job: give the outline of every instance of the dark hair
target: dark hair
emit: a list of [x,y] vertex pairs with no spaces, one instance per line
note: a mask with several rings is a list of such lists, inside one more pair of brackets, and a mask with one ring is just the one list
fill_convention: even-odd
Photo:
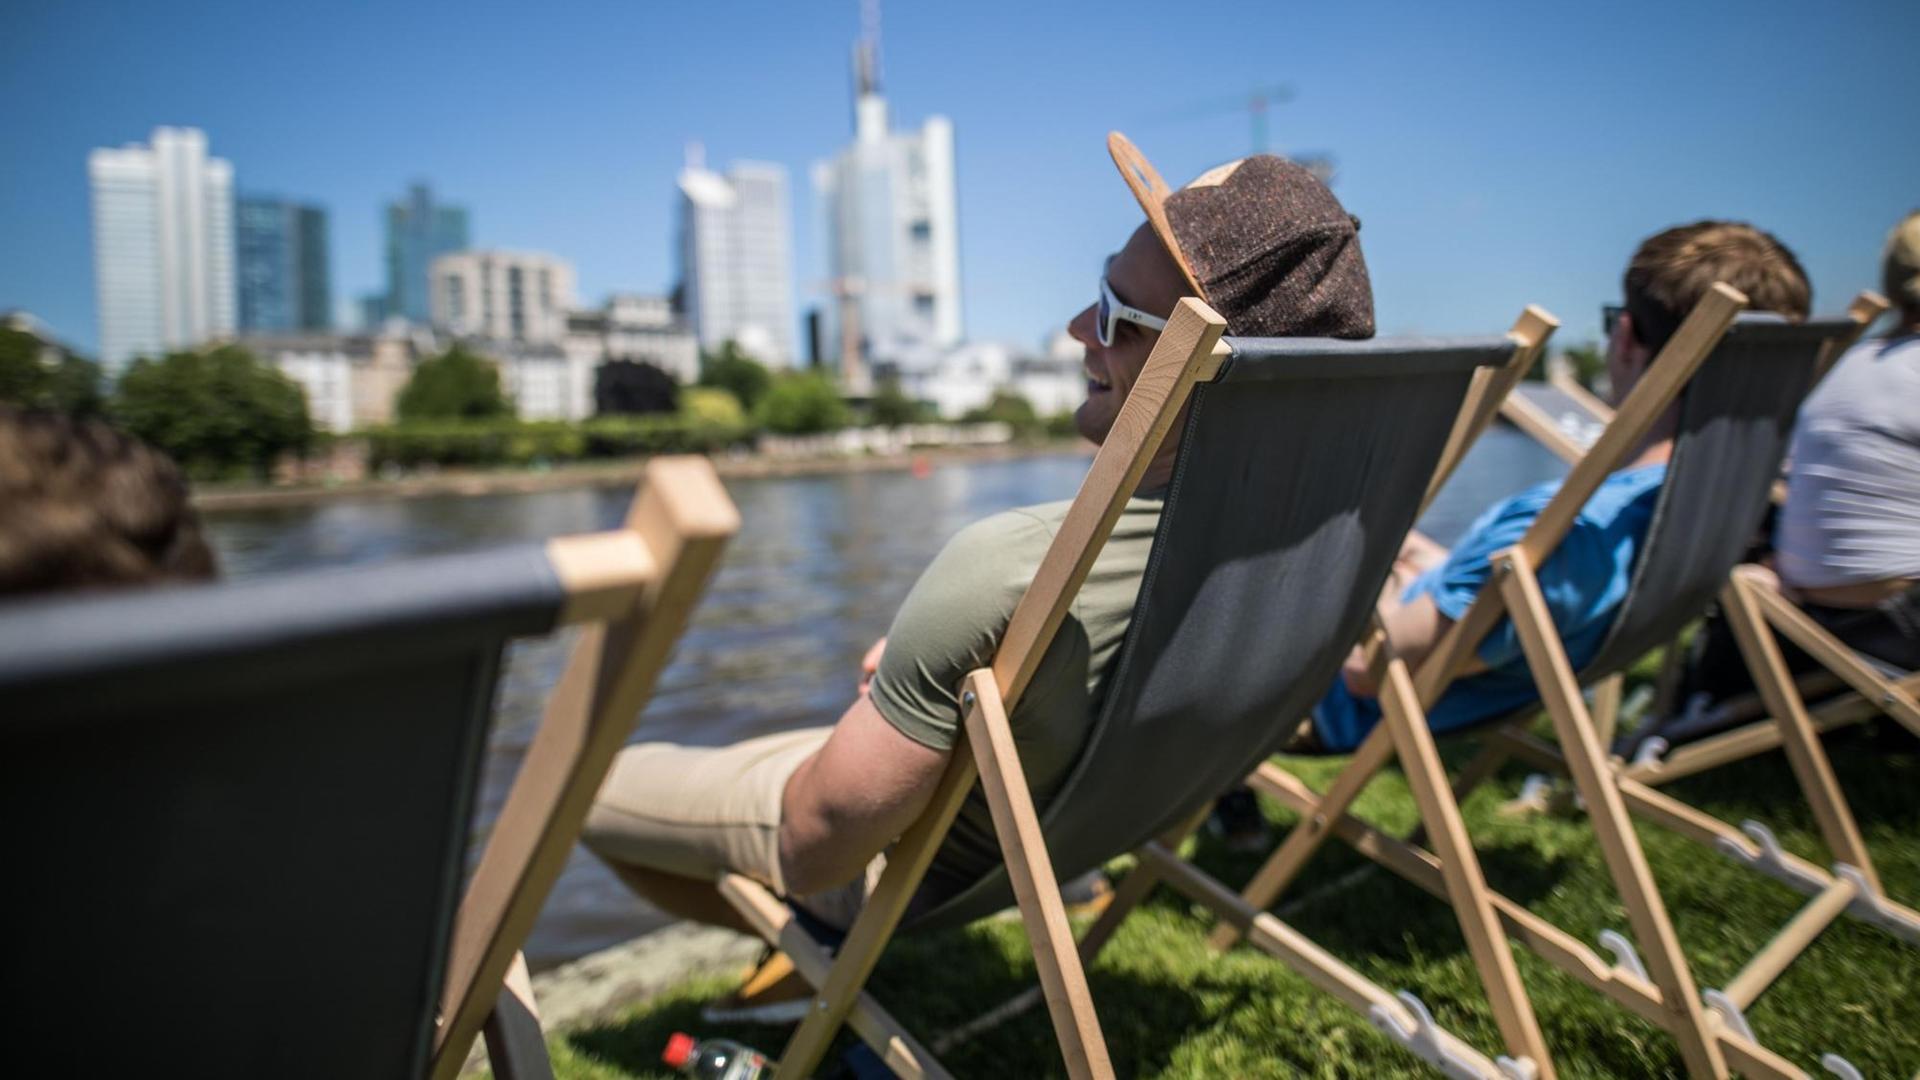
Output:
[[97,419],[82,419],[0,403],[0,595],[212,578],[216,564],[189,503],[186,484],[174,463],[161,452]]
[[1771,234],[1743,222],[1705,220],[1659,232],[1639,245],[1624,275],[1625,306],[1632,319],[1635,338],[1657,353],[1715,282],[1724,282],[1747,295],[1748,310],[1774,312],[1796,320],[1805,318],[1810,311],[1811,289],[1801,264],[1791,250]]

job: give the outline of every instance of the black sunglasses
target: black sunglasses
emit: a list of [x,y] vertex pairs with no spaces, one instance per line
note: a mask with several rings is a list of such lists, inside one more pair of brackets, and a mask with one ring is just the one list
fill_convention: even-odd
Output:
[[[1616,325],[1621,317],[1628,311],[1624,305],[1614,304],[1603,304],[1601,310],[1602,339],[1603,343],[1612,339]],[[1636,325],[1635,339],[1639,339],[1638,329]]]

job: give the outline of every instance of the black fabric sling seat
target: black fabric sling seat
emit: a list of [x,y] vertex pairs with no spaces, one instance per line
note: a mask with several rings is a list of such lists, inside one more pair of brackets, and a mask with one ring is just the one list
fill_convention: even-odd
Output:
[[1675,444],[1647,536],[1616,619],[1593,662],[1579,674],[1585,684],[1622,670],[1651,650],[1667,644],[1692,619],[1699,618],[1752,543],[1780,471],[1799,406],[1811,388],[1816,360],[1824,342],[1852,329],[1846,318],[1823,318],[1794,323],[1770,312],[1740,314],[1682,392]]

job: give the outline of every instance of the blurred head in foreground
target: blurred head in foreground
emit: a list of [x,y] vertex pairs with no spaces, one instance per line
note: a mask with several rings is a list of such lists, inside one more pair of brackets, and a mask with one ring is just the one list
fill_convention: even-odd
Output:
[[0,403],[0,596],[207,579],[215,575],[215,562],[189,503],[186,483],[174,463],[161,452],[97,419],[79,419]]

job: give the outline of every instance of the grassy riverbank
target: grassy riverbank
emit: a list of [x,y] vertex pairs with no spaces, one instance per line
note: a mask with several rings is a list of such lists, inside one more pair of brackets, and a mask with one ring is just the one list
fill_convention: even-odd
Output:
[[[1209,923],[1164,887],[1127,923],[1089,975],[1116,1065],[1123,1076],[1437,1076],[1279,963],[1245,947],[1218,959],[1203,944]],[[1499,1048],[1498,1034],[1449,908],[1335,843],[1319,856],[1279,909],[1282,917],[1388,988],[1405,988],[1423,998],[1443,1024],[1486,1051]],[[1843,918],[1748,1013],[1760,1039],[1819,1076],[1821,1053],[1840,1052],[1869,1076],[1908,1076],[1920,1063],[1920,949]],[[1493,885],[1587,941],[1626,922],[1585,819],[1503,815],[1525,772],[1514,767],[1464,807]],[[1703,988],[1723,985],[1805,900],[1672,833],[1645,826],[1639,832]],[[1034,971],[1018,921],[997,918],[961,931],[902,940],[885,956],[873,987],[910,1028],[931,1041],[1034,983]],[[1670,1039],[1521,949],[1515,950],[1562,1077],[1665,1076],[1683,1071]],[[1890,894],[1920,897],[1920,755],[1904,733],[1868,727],[1829,738],[1832,754]],[[687,981],[603,1024],[551,1037],[558,1076],[580,1080],[667,1076],[657,1056],[671,1030],[735,1037],[777,1054],[786,1028],[709,1026],[697,1016],[701,1003],[730,989],[732,979],[717,977]],[[1784,759],[1776,752],[1674,785],[1673,792],[1729,821],[1755,817],[1771,823],[1788,849],[1825,865],[1820,837]],[[1059,1075],[1061,1066],[1045,1013],[1038,1009],[952,1049],[944,1059],[957,1076]],[[1399,833],[1416,823],[1411,796],[1397,772],[1375,781],[1357,805],[1359,814]],[[1231,884],[1243,882],[1259,862],[1202,841],[1196,853],[1202,866]],[[1344,762],[1337,760],[1287,760],[1287,767],[1323,789]],[[1457,743],[1446,748],[1457,766],[1473,748]],[[1268,807],[1276,826],[1292,826],[1293,816]]]

